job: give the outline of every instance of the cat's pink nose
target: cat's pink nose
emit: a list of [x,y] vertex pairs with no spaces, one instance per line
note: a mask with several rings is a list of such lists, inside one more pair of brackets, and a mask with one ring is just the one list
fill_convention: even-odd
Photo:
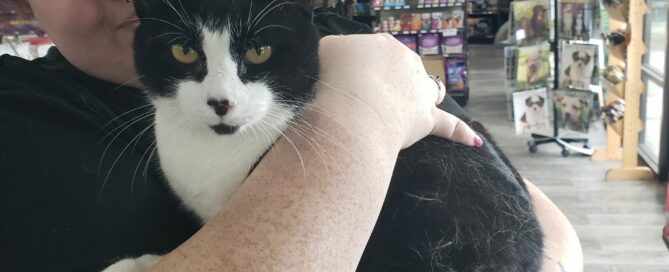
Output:
[[219,116],[223,116],[227,114],[232,108],[235,104],[227,99],[208,99],[206,104],[213,108],[214,112]]

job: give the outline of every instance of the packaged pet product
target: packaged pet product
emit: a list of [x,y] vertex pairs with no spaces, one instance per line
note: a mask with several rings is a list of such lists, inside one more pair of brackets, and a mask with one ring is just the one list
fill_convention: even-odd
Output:
[[460,57],[450,57],[446,58],[445,65],[446,65],[447,85],[447,92],[451,93],[456,92],[467,92],[467,62],[466,58]]
[[443,36],[442,39],[441,45],[441,49],[444,55],[453,54],[459,54],[463,53],[464,43],[464,38],[463,34],[459,32],[455,35],[451,36]]
[[411,24],[411,31],[420,31],[422,26],[421,15],[420,13],[412,13],[411,15],[412,19]]
[[372,3],[373,8],[383,8],[384,4],[385,3],[381,0],[373,0]]
[[432,23],[431,28],[433,30],[437,30],[442,29],[442,13],[440,12],[433,12],[431,16],[432,19],[431,22]]
[[428,5],[428,6],[433,4],[434,2],[434,0],[424,0],[424,5]]
[[396,32],[400,32],[401,30],[401,21],[399,20],[395,20],[395,24],[393,30],[391,31]]
[[417,52],[417,44],[416,35],[396,35],[395,38],[402,43],[415,52]]
[[436,33],[430,33],[426,34],[420,34],[418,37],[419,41],[418,42],[419,54],[424,55],[434,55],[439,54],[440,40],[440,34]]
[[412,15],[410,14],[402,14],[401,19],[401,31],[411,31],[412,29]]
[[453,28],[462,28],[463,26],[464,11],[462,10],[453,10],[451,14],[451,19],[450,23],[448,27]]
[[388,28],[385,29],[386,32],[390,32],[394,31],[395,25],[395,18],[391,16],[390,16],[387,18],[388,22]]
[[418,0],[418,1],[417,5],[422,6],[425,4],[424,1],[425,0]]
[[431,18],[431,14],[429,13],[423,13],[421,17],[422,19],[422,28],[421,30],[427,31],[431,30],[431,23],[432,25]]

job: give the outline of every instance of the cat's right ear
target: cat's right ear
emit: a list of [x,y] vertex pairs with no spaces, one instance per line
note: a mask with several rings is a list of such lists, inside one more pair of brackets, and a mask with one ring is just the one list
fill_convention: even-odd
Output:
[[138,18],[141,18],[148,17],[148,12],[151,5],[152,0],[134,0],[133,2],[134,4],[135,12]]

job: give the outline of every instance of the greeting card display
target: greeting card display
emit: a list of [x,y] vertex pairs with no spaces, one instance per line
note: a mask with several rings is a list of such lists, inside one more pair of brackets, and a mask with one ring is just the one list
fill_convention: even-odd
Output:
[[546,86],[550,71],[550,63],[549,59],[550,55],[550,47],[548,43],[544,43],[539,45],[522,47],[518,47],[517,59],[516,90],[524,90],[533,88]]
[[550,17],[548,5],[549,7],[548,0],[532,0],[528,1],[518,1],[512,3],[512,15],[513,17],[511,34],[517,43],[518,44],[535,44],[544,42],[549,40],[549,28],[550,24],[549,21]]
[[518,92],[513,93],[513,103],[515,127],[517,135],[543,130],[548,128],[549,122],[548,117],[547,90],[545,87],[540,89]]
[[587,91],[571,89],[560,89],[555,91],[554,92],[554,104],[557,121],[560,128],[587,133],[589,129],[592,111],[593,99],[593,95],[591,91]]
[[592,27],[592,8],[589,2],[591,0],[561,0],[558,11],[559,13],[559,36],[561,39],[574,40],[589,40]]
[[560,86],[584,90],[589,90],[589,87],[592,82],[593,71],[595,70],[597,58],[597,48],[595,45],[583,44],[565,44],[562,49],[560,60]]

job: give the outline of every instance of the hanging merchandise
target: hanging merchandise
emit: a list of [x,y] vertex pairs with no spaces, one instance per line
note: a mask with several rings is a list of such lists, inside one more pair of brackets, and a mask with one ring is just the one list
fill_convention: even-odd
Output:
[[525,90],[538,87],[546,86],[550,72],[550,63],[549,59],[550,55],[550,47],[548,43],[543,43],[538,45],[532,46],[518,47],[517,60],[516,90]]
[[625,111],[625,103],[623,99],[619,99],[612,102],[608,105],[601,108],[601,113],[600,118],[604,120],[608,124],[612,124],[617,122],[623,119]]
[[592,30],[593,7],[589,4],[591,0],[561,0],[559,8],[558,20],[559,26],[559,39],[576,40],[582,40],[586,41],[590,39]]
[[540,89],[518,92],[513,93],[514,122],[517,135],[544,130],[548,128],[549,120],[548,116],[547,91],[546,87]]
[[549,27],[550,23],[549,22],[550,17],[549,12],[549,5],[547,0],[532,0],[528,1],[512,2],[513,13],[512,30],[510,33],[517,44],[522,45],[538,44],[548,41],[550,32]]
[[468,85],[467,78],[467,61],[466,57],[450,57],[445,60],[446,65],[447,83],[447,93],[466,93],[468,89],[467,86]]
[[593,95],[591,91],[587,91],[571,89],[559,89],[554,91],[554,96],[553,96],[556,118],[560,128],[586,133],[589,131],[593,101]]
[[560,87],[566,87],[584,90],[589,90],[592,79],[593,72],[595,68],[597,49],[596,45],[582,44],[564,44],[561,52],[560,63]]

